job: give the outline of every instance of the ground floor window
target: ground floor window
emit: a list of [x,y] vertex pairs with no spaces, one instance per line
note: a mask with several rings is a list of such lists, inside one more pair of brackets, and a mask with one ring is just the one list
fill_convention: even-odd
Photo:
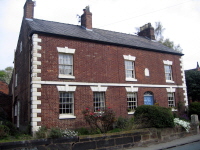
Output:
[[134,110],[137,106],[137,93],[127,93],[127,108],[128,106],[127,111],[129,112],[133,112]]
[[105,107],[105,93],[103,92],[94,92],[93,98],[94,106],[94,112],[100,111],[104,109]]
[[68,114],[73,115],[74,113],[74,93],[70,92],[60,92],[60,98],[59,109],[59,113],[62,114]]
[[175,100],[174,93],[168,93],[168,106],[171,107],[175,107]]

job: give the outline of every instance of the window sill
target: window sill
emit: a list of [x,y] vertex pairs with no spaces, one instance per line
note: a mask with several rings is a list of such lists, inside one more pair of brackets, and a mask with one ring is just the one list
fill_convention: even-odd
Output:
[[62,78],[71,79],[75,79],[75,76],[68,75],[60,74],[59,74],[58,78]]
[[174,81],[170,80],[166,80],[167,83],[176,83]]
[[173,111],[177,111],[178,110],[174,108],[170,109]]
[[128,112],[128,114],[134,114],[136,112]]
[[77,116],[65,114],[59,114],[59,119],[75,119],[76,117]]
[[126,81],[137,81],[137,79],[133,78],[126,78]]

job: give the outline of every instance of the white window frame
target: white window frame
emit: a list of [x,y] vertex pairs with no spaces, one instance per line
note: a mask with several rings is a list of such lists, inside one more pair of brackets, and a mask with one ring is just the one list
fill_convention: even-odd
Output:
[[[168,60],[163,60],[164,66],[165,78],[167,83],[174,83],[173,79],[172,66],[173,62]],[[170,72],[166,72],[166,67],[169,67]],[[170,73],[170,76],[168,76],[172,79],[168,79],[168,77],[167,77]]]
[[[69,92],[63,91],[64,92],[59,92],[59,112],[60,116],[66,116],[64,115],[70,116],[74,116],[74,94],[73,92]],[[71,112],[67,113],[65,112],[69,110],[70,111],[72,112],[70,113]],[[67,102],[67,99],[71,101],[69,101]],[[66,102],[64,102],[64,98],[65,100]]]
[[[134,111],[137,106],[137,100],[138,102],[137,97],[137,92],[128,92],[127,95],[127,104],[128,114],[134,114],[135,111]],[[129,110],[130,108],[130,112]],[[134,104],[131,104],[132,103]]]
[[[135,66],[135,61],[136,57],[135,56],[127,55],[123,55],[124,59],[125,73],[125,80],[128,81],[137,81],[136,77]],[[132,69],[128,69],[127,67],[127,63],[130,62],[132,63]],[[132,77],[127,77],[127,71],[131,72],[130,71],[132,72]]]
[[94,111],[95,113],[102,112],[103,112],[106,106],[105,101],[105,92],[93,92],[93,101]]
[[[169,92],[167,93],[168,103],[168,107],[172,107],[172,108],[176,106],[175,103],[175,93],[173,92]],[[170,95],[170,96],[169,97],[169,95]]]
[[[70,86],[66,85],[64,86],[57,86],[57,88],[59,92],[59,119],[71,119],[76,118],[75,113],[74,115],[75,112],[74,107],[74,93],[76,89],[76,86]],[[72,110],[73,108],[72,112],[74,112],[69,114],[67,113],[62,113],[64,114],[60,113],[60,93],[63,93],[61,92],[65,92],[72,93],[73,95],[73,102],[72,100],[73,105]]]
[[[129,87],[124,87],[126,88],[126,92],[129,93],[136,93],[137,94],[138,92],[138,87],[131,86]],[[134,111],[130,112],[127,113],[129,114],[134,114]],[[136,95],[136,96],[137,96],[137,95]]]
[[[75,49],[73,49],[66,47],[62,48],[64,47],[57,47],[58,55],[58,66],[59,64],[58,68],[59,72],[58,78],[74,79],[75,79],[74,72],[74,66],[73,61],[74,63],[73,58],[74,60]],[[71,62],[72,60],[71,64],[61,64],[59,63],[59,59],[61,55],[69,55],[69,57],[72,57]],[[71,75],[69,74],[61,74],[60,71],[60,65],[71,66]]]

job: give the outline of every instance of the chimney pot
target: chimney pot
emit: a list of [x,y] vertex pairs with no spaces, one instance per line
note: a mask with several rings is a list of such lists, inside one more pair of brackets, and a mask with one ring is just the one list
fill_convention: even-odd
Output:
[[85,29],[92,30],[92,13],[90,11],[89,6],[86,6],[85,10],[84,8],[83,10],[83,14],[81,16],[81,26],[85,28]]
[[35,2],[31,0],[27,0],[25,3],[24,8],[24,18],[28,18],[33,19],[34,15],[34,8]]
[[149,24],[145,24],[144,26],[140,27],[140,32],[137,34],[140,36],[147,37],[152,40],[155,40],[154,29],[151,25],[151,23],[147,23]]

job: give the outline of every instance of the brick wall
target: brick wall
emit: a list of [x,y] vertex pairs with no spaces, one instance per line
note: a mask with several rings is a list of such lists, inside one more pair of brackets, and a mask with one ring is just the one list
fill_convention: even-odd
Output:
[[[54,37],[45,35],[40,35],[39,38],[43,40],[39,44],[42,48],[40,52],[41,54],[41,66],[39,66],[42,72],[38,74],[42,81],[60,81],[64,82],[105,83],[113,83],[126,84],[126,83],[143,84],[174,85],[170,83],[166,83],[165,79],[163,59],[173,61],[172,70],[173,68],[173,79],[177,85],[182,85],[182,81],[179,56],[175,55],[154,52],[134,49],[110,45],[81,41],[58,37]],[[76,128],[85,126],[85,122],[83,118],[82,111],[87,107],[93,107],[93,93],[90,86],[77,86],[76,90],[74,93],[74,106],[76,119],[59,119],[59,94],[56,85],[42,85],[41,89],[37,92],[41,92],[41,97],[37,97],[41,100],[41,106],[39,103],[38,108],[41,109],[41,113],[38,113],[38,117],[41,117],[41,122],[38,122],[38,126],[45,126],[50,127],[55,126],[63,128]],[[128,117],[127,110],[126,91],[124,87],[108,86],[106,93],[106,106],[111,108],[116,112],[116,116]],[[75,79],[62,79],[58,78],[58,54],[57,47],[68,47],[76,50],[74,56],[74,73]],[[153,92],[154,100],[156,102],[161,106],[168,107],[167,94],[166,88],[139,87],[138,92],[138,105],[144,105],[144,94],[147,90]],[[123,55],[131,55],[136,57],[135,66],[137,82],[130,82],[125,81],[124,60]],[[183,100],[183,91],[180,89],[176,89],[176,101]],[[148,68],[150,72],[150,76],[146,77],[144,73],[145,68]]]
[[10,142],[4,143],[0,143],[0,148],[3,149],[11,149],[16,148],[21,150],[25,148],[32,149],[42,149],[47,150],[45,149],[72,150],[86,150],[90,149],[97,150],[102,150],[121,149],[125,149],[138,147],[142,147],[153,144],[157,144],[161,142],[167,142],[176,139],[197,134],[196,130],[192,130],[189,134],[183,128],[179,127],[176,128],[169,128],[159,129],[153,128],[145,129],[141,129],[123,132],[117,133],[113,133],[94,135],[75,137],[66,137],[55,139],[42,139],[26,141]]
[[8,84],[2,81],[0,81],[0,91],[6,94],[10,93],[9,92]]

